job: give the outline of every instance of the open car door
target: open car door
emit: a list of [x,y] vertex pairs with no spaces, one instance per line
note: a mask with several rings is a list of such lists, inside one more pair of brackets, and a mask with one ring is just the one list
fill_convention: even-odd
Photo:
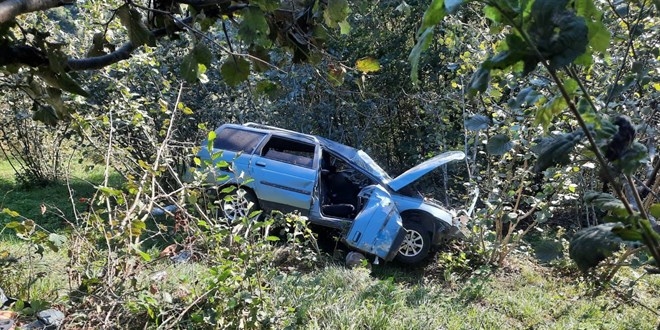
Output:
[[404,239],[406,232],[402,225],[402,221],[399,213],[389,193],[380,186],[374,185],[363,188],[359,195],[360,200],[365,204],[353,222],[344,240],[347,245],[363,252],[375,255],[387,261],[392,260],[396,255]]

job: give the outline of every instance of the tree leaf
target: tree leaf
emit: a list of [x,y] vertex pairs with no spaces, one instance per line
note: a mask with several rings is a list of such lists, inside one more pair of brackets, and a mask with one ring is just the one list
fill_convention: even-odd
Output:
[[486,91],[488,87],[488,83],[490,80],[490,70],[482,65],[472,76],[468,89],[468,94],[475,96],[478,92],[482,93]]
[[280,7],[280,1],[278,0],[252,0],[251,3],[254,4],[258,5],[261,10],[265,12],[272,12],[276,10]]
[[621,155],[621,156],[616,162],[618,166],[624,174],[632,175],[639,167],[648,162],[648,151],[646,147],[642,144],[636,141]]
[[213,56],[210,50],[206,44],[199,42],[197,42],[193,49],[192,53],[194,57],[196,62],[199,64],[203,64],[207,67],[209,67],[211,63]]
[[37,75],[45,81],[49,85],[53,87],[58,88],[65,91],[85,97],[89,97],[89,93],[85,90],[75,81],[66,73],[62,72],[56,73],[46,68],[42,68],[37,71]]
[[66,241],[67,240],[66,236],[60,235],[55,233],[51,233],[48,237],[48,241],[52,243],[51,250],[52,248],[54,252],[58,252],[59,248],[61,248]]
[[440,23],[447,14],[445,7],[444,0],[433,0],[431,4],[425,12],[422,20],[422,24],[419,30],[418,35],[420,35],[428,29],[433,27]]
[[621,211],[626,211],[625,207],[622,201],[616,198],[610,194],[601,192],[590,191],[584,194],[584,199],[585,203],[594,205],[600,209],[606,211],[614,211],[612,212]]
[[573,150],[575,146],[584,136],[581,130],[573,133],[563,134],[557,137],[545,138],[536,140],[536,145],[530,149],[538,155],[536,163],[534,167],[534,171],[539,172],[543,171],[552,166],[568,164],[570,161],[570,154]]
[[55,110],[50,106],[39,105],[32,115],[33,120],[39,121],[45,124],[53,127],[56,126],[59,119],[57,115]]
[[240,38],[249,44],[257,44],[266,47],[270,47],[270,41],[267,37],[270,31],[270,29],[265,15],[261,9],[257,7],[246,7],[241,12],[243,19],[240,24],[238,34]]
[[180,74],[187,82],[192,83],[196,81],[198,73],[198,64],[192,52],[183,57],[180,67]]
[[651,207],[649,208],[649,212],[652,216],[658,220],[660,220],[660,203],[658,203],[651,205]]
[[433,32],[433,26],[424,30],[419,37],[416,44],[413,48],[409,56],[409,61],[411,64],[411,74],[410,74],[413,84],[416,84],[418,81],[418,69],[421,53],[428,48],[432,40]]
[[380,65],[379,61],[371,57],[365,57],[358,60],[357,59],[356,65],[356,69],[364,73],[376,72],[380,70]]
[[141,14],[135,8],[130,8],[128,4],[126,4],[117,9],[116,14],[120,19],[121,24],[127,29],[130,41],[136,47],[146,44],[150,46],[156,46],[155,38],[147,28],[142,20]]
[[543,106],[539,107],[536,113],[534,124],[542,126],[544,130],[547,130],[555,116],[556,116],[566,109],[567,105],[565,99],[560,95],[554,97],[550,100],[546,102]]
[[478,131],[487,129],[491,124],[491,120],[489,117],[482,115],[475,115],[465,120],[464,125],[465,129],[471,131]]
[[240,57],[230,56],[225,63],[221,66],[221,74],[226,83],[231,86],[235,86],[247,80],[250,70],[250,66],[248,61]]
[[323,14],[325,22],[328,26],[335,28],[339,26],[339,23],[346,21],[350,12],[347,0],[328,0],[327,5],[325,9]]
[[504,154],[513,148],[513,143],[508,136],[502,134],[498,134],[490,138],[487,143],[486,148],[489,154],[498,156]]
[[623,225],[619,223],[607,223],[583,229],[577,232],[570,241],[569,248],[569,256],[584,273],[594,267],[620,249],[620,244],[624,241],[611,230],[614,228],[623,228]]

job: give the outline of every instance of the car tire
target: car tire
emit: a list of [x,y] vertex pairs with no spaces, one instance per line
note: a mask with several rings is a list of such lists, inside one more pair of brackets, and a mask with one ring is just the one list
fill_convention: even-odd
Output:
[[422,224],[415,222],[404,222],[404,228],[407,232],[403,241],[395,258],[398,261],[405,264],[416,264],[422,262],[429,254],[431,246],[431,238],[429,232]]
[[[219,203],[221,213],[226,218],[229,223],[239,221],[243,218],[248,218],[253,212],[261,210],[257,199],[253,192],[248,189],[239,187],[230,193],[220,196]],[[227,199],[228,195],[232,198]],[[258,216],[253,218],[258,218]]]

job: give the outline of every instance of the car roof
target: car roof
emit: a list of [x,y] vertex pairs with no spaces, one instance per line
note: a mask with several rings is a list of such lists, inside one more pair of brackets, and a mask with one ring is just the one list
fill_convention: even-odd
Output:
[[242,125],[236,124],[225,124],[218,128],[218,130],[228,127],[264,133],[275,133],[279,136],[287,137],[295,139],[301,139],[313,142],[320,145],[325,149],[332,151],[350,159],[358,153],[358,149],[337,142],[320,136],[302,133],[272,126],[271,126],[250,122]]

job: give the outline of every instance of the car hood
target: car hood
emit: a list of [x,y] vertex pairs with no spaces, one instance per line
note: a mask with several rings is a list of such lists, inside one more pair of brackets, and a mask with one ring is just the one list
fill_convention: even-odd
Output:
[[460,151],[449,151],[451,152],[446,152],[427,160],[403,173],[388,183],[389,187],[396,191],[398,191],[412,183],[431,171],[440,166],[456,160],[461,160],[465,158],[465,154]]

